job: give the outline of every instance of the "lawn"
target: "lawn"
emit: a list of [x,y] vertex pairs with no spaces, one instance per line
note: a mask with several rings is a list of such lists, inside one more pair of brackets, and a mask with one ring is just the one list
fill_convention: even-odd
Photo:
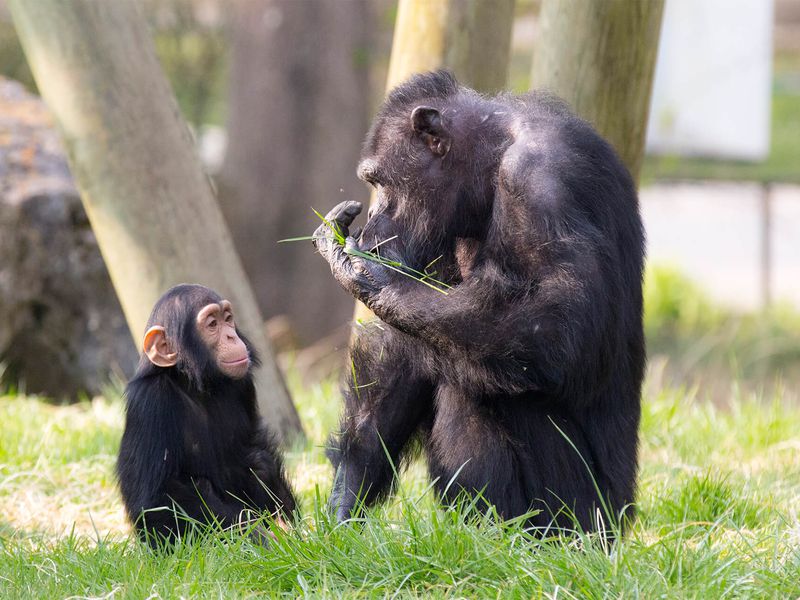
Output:
[[302,518],[288,535],[278,531],[274,547],[266,551],[235,535],[210,535],[179,547],[171,556],[154,553],[130,539],[115,486],[113,468],[123,421],[122,404],[116,393],[72,406],[54,406],[33,397],[9,394],[0,398],[0,598],[117,597],[231,597],[270,595],[325,597],[506,597],[519,598],[654,597],[797,597],[800,593],[800,525],[796,514],[800,495],[800,407],[775,397],[754,397],[732,387],[726,404],[714,404],[687,389],[647,389],[643,416],[638,521],[624,541],[611,545],[599,538],[532,540],[517,523],[499,524],[464,507],[450,511],[437,506],[428,489],[423,464],[413,463],[403,477],[398,496],[386,506],[371,511],[360,525],[334,526],[322,509],[332,476],[321,446],[336,420],[338,393],[334,384],[304,385],[294,376],[291,382],[309,440],[288,452],[289,473],[301,500]]

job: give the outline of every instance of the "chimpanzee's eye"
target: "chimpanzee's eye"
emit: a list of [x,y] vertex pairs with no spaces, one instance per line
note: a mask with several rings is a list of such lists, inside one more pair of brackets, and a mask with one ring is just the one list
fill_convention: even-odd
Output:
[[216,329],[218,323],[216,318],[211,318],[207,323],[207,327],[210,329]]
[[232,313],[228,312],[225,315],[225,322],[229,324],[232,324],[233,322],[233,317]]

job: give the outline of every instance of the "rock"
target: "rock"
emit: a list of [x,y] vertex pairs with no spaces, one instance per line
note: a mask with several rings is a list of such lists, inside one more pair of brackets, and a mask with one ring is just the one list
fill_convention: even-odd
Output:
[[137,359],[137,353],[92,231],[69,172],[66,159],[49,115],[42,101],[11,80],[0,78],[0,325],[0,363],[5,365],[5,383],[18,383],[27,393],[40,393],[59,399],[74,399],[82,393],[94,394],[102,391],[113,372],[124,378],[131,374]]

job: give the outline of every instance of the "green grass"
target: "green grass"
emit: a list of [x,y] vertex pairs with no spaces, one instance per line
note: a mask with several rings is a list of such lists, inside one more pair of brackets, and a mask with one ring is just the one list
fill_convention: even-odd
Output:
[[667,267],[650,266],[645,275],[645,327],[653,378],[657,386],[683,384],[701,386],[706,397],[723,402],[736,387],[752,391],[778,392],[794,400],[800,399],[796,392],[800,389],[800,314],[790,306],[775,305],[766,311],[742,314],[715,306],[700,287],[677,270]]
[[667,388],[648,394],[643,411],[639,519],[625,540],[613,546],[583,537],[542,541],[529,538],[517,523],[501,524],[474,514],[468,507],[445,511],[431,496],[423,465],[415,462],[403,476],[398,495],[386,505],[370,511],[359,526],[335,526],[321,509],[332,478],[321,447],[335,423],[340,402],[333,382],[303,386],[297,375],[289,378],[310,441],[288,451],[289,472],[300,499],[303,517],[289,534],[280,533],[274,547],[265,551],[239,535],[212,535],[186,543],[169,555],[155,554],[129,538],[112,473],[123,421],[120,399],[100,399],[71,406],[54,406],[34,398],[15,396],[0,397],[0,598],[116,597],[238,597],[282,595],[288,597],[405,597],[614,598],[621,597],[756,598],[797,597],[800,593],[800,526],[796,514],[800,485],[800,407],[774,399],[733,394],[722,407],[705,401],[690,391]]

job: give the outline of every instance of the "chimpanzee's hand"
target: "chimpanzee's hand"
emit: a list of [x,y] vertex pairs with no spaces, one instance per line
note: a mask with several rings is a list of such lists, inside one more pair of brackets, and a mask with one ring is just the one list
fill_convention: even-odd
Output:
[[349,227],[362,210],[362,203],[354,201],[345,201],[340,203],[330,211],[326,216],[323,223],[317,228],[312,237],[315,245],[320,252],[325,255],[324,241],[332,242],[335,241],[333,227],[345,238],[349,237]]
[[[389,283],[391,270],[376,262],[367,260],[353,253],[360,250],[357,240],[349,234],[349,227],[363,208],[360,202],[346,201],[339,204],[326,215],[325,222],[317,228],[313,235],[313,242],[318,251],[328,262],[335,278],[347,291],[369,306],[379,291]],[[345,244],[338,243],[332,228],[336,228],[337,232],[345,238]]]
[[247,535],[253,543],[264,548],[269,548],[275,537],[268,527],[258,521],[257,515],[250,510],[246,509],[239,513],[238,522],[231,528],[237,528],[242,533]]
[[355,516],[355,508],[358,503],[358,493],[348,488],[346,466],[339,465],[336,469],[334,475],[334,479],[328,504],[328,509],[332,512],[335,517],[337,522],[342,522]]
[[249,529],[249,535],[250,539],[254,544],[268,549],[275,539],[274,534],[260,524]]

